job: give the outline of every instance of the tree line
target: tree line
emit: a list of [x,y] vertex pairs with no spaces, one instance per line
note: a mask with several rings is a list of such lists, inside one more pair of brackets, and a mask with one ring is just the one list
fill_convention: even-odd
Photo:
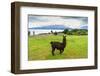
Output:
[[72,35],[88,35],[88,30],[86,29],[72,29],[70,30],[66,29],[62,32],[65,34]]

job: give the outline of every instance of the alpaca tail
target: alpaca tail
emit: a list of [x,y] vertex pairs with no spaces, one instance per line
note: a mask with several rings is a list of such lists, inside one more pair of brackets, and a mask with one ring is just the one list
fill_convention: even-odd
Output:
[[50,44],[53,44],[53,42],[50,42]]

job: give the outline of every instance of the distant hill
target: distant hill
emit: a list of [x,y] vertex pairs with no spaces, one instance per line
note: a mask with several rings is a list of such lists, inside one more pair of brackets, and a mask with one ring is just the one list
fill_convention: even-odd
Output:
[[[50,30],[55,30],[56,29],[56,30],[64,30],[64,29],[74,29],[74,28],[70,28],[71,27],[65,26],[65,25],[48,25],[48,26],[33,27],[28,29],[42,29],[42,30],[49,30],[50,29]],[[86,26],[84,25],[84,26],[80,26],[80,28],[77,28],[77,29],[88,29],[88,26]],[[76,29],[76,28],[75,29]]]
[[48,29],[55,30],[53,29],[59,30],[70,29],[72,29],[63,25],[49,25],[47,26],[35,27],[29,29]]

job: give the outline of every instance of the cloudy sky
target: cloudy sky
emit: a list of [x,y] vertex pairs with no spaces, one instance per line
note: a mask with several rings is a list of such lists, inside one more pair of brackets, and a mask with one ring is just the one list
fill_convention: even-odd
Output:
[[63,25],[67,27],[76,28],[80,27],[81,26],[87,26],[88,24],[88,17],[82,17],[68,16],[47,16],[33,15],[29,15],[28,18],[28,28],[37,27],[45,26],[50,25]]

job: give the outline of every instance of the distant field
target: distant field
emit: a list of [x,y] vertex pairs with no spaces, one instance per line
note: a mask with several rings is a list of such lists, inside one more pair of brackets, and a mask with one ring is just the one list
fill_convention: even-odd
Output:
[[62,55],[59,54],[60,51],[56,50],[58,51],[55,51],[55,56],[52,56],[51,51],[51,47],[50,42],[53,41],[57,41],[62,42],[62,35],[56,35],[58,36],[53,35],[49,34],[51,35],[41,35],[33,36],[29,36],[28,41],[28,60],[45,60],[60,59],[72,59],[83,58],[87,58],[88,52],[88,36],[86,35],[77,36],[73,35],[67,35],[66,37],[67,41],[67,45]]

